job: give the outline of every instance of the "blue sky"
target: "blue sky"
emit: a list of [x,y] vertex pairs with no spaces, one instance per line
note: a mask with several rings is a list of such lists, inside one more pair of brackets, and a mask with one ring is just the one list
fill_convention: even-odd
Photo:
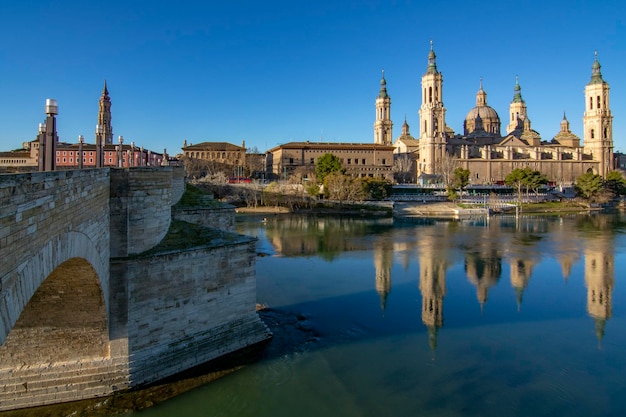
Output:
[[446,1],[434,2],[403,0],[389,1],[300,0],[232,1],[33,1],[2,1],[0,11],[0,150],[18,149],[23,141],[34,139],[38,123],[43,122],[45,98],[54,98],[59,102],[58,131],[62,141],[75,142],[80,134],[93,143],[100,92],[106,79],[111,97],[114,134],[145,148],[177,154],[185,139],[190,143],[225,141],[265,150],[287,141],[373,142],[374,104],[383,67],[392,104],[393,137],[399,136],[405,115],[413,134],[418,134],[421,77],[426,69],[430,39],[434,42],[438,68],[444,76],[443,95],[447,124],[461,134],[464,117],[474,105],[481,76],[489,104],[499,113],[504,133],[517,74],[533,127],[548,141],[556,134],[565,111],[573,132],[583,138],[584,87],[589,81],[596,49],[604,78],[610,84],[615,149],[626,152],[626,5],[621,1]]

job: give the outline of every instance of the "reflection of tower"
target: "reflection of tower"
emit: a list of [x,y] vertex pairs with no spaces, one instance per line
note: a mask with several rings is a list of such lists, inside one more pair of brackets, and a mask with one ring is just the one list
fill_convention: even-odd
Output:
[[614,250],[611,244],[611,239],[604,236],[594,239],[586,240],[585,255],[585,281],[587,288],[587,310],[589,315],[595,320],[596,326],[596,334],[599,344],[604,336],[604,330],[606,322],[611,316],[612,312],[612,293],[614,282]]
[[515,288],[517,305],[519,310],[521,306],[524,291],[527,286],[531,276],[534,265],[534,261],[529,259],[512,258],[510,264],[511,274],[510,278],[512,287]]
[[419,287],[422,295],[422,320],[428,329],[430,347],[434,350],[437,346],[437,333],[439,328],[443,326],[443,301],[446,291],[445,275],[447,266],[445,254],[437,253],[436,249],[429,245],[424,245],[419,257],[420,273]]
[[382,244],[375,244],[374,249],[374,261],[376,272],[376,290],[380,297],[381,308],[384,315],[387,299],[391,289],[391,274],[393,251],[393,243],[383,237]]
[[468,253],[465,258],[465,268],[466,274],[470,282],[477,287],[477,297],[482,311],[487,300],[489,288],[496,285],[501,275],[501,258],[495,249],[485,253]]

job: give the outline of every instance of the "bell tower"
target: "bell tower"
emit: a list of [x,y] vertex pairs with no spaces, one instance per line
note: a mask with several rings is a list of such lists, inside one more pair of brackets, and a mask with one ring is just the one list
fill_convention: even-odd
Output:
[[427,71],[422,77],[421,85],[422,89],[422,103],[419,111],[420,121],[420,153],[418,165],[418,176],[422,173],[429,174],[435,173],[436,167],[442,160],[445,153],[445,146],[446,142],[445,131],[446,126],[445,121],[445,110],[442,99],[442,74],[437,70],[435,53],[433,49],[433,44],[431,40],[428,61]]
[[392,130],[393,124],[391,120],[390,114],[391,100],[387,92],[386,85],[386,81],[384,75],[384,68],[382,71],[382,77],[380,83],[380,91],[376,101],[376,118],[374,126],[374,143],[379,144],[388,145],[392,145]]
[[595,58],[592,68],[592,74],[590,82],[585,87],[585,111],[583,119],[584,132],[583,139],[583,144],[585,151],[591,153],[593,160],[599,162],[598,167],[598,174],[604,177],[607,173],[613,169],[613,154],[612,121],[613,117],[610,110],[609,89],[609,84],[603,80],[598,59],[597,52],[595,52]]
[[517,129],[521,129],[523,126],[523,122],[527,117],[527,108],[524,100],[521,95],[521,88],[519,84],[518,76],[516,76],[516,83],[514,89],[514,96],[512,101],[510,104],[510,121],[508,125],[506,130],[507,134]]
[[102,136],[105,140],[105,144],[108,145],[112,144],[113,132],[111,122],[111,103],[108,90],[106,81],[105,80],[102,93],[99,101],[99,105],[98,120],[97,125],[101,126],[102,132]]

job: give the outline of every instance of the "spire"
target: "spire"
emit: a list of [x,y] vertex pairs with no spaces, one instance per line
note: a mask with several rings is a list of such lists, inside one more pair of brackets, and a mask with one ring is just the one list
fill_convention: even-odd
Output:
[[487,96],[486,92],[484,91],[482,81],[482,77],[480,77],[480,81],[479,90],[477,93],[476,98],[476,106],[486,106],[487,104],[486,96]]
[[433,49],[433,42],[431,39],[430,44],[430,51],[428,55],[428,61],[427,74],[436,74],[438,73],[436,65],[436,57],[435,53]]
[[601,72],[601,66],[598,60],[598,52],[596,51],[595,50],[594,55],[595,55],[594,62],[592,66],[592,75],[589,84],[600,84],[604,83]]
[[519,84],[519,78],[517,74],[516,77],[516,83],[514,89],[514,95],[512,103],[513,102],[519,102],[523,103],[525,101],[522,99],[521,92],[521,88]]
[[561,129],[561,132],[566,133],[570,133],[570,129],[569,122],[566,117],[565,110],[564,113],[563,118],[560,125]]
[[387,98],[388,96],[388,94],[386,88],[386,81],[384,75],[384,69],[382,69],[382,77],[380,83],[380,87],[379,98]]
[[406,119],[406,115],[405,114],[404,124],[403,122],[402,129],[402,136],[408,136],[410,135],[409,130],[409,126]]

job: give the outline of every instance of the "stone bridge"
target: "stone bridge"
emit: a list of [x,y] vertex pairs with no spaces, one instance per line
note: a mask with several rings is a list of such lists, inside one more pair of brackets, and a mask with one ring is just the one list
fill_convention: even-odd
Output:
[[128,169],[100,169],[41,172],[0,176],[0,407],[0,411],[105,396],[120,391],[143,386],[270,337],[269,332],[256,313],[255,239],[210,227],[216,223],[231,225],[232,210],[216,215],[178,205],[185,188],[184,171],[177,167],[136,167]]

